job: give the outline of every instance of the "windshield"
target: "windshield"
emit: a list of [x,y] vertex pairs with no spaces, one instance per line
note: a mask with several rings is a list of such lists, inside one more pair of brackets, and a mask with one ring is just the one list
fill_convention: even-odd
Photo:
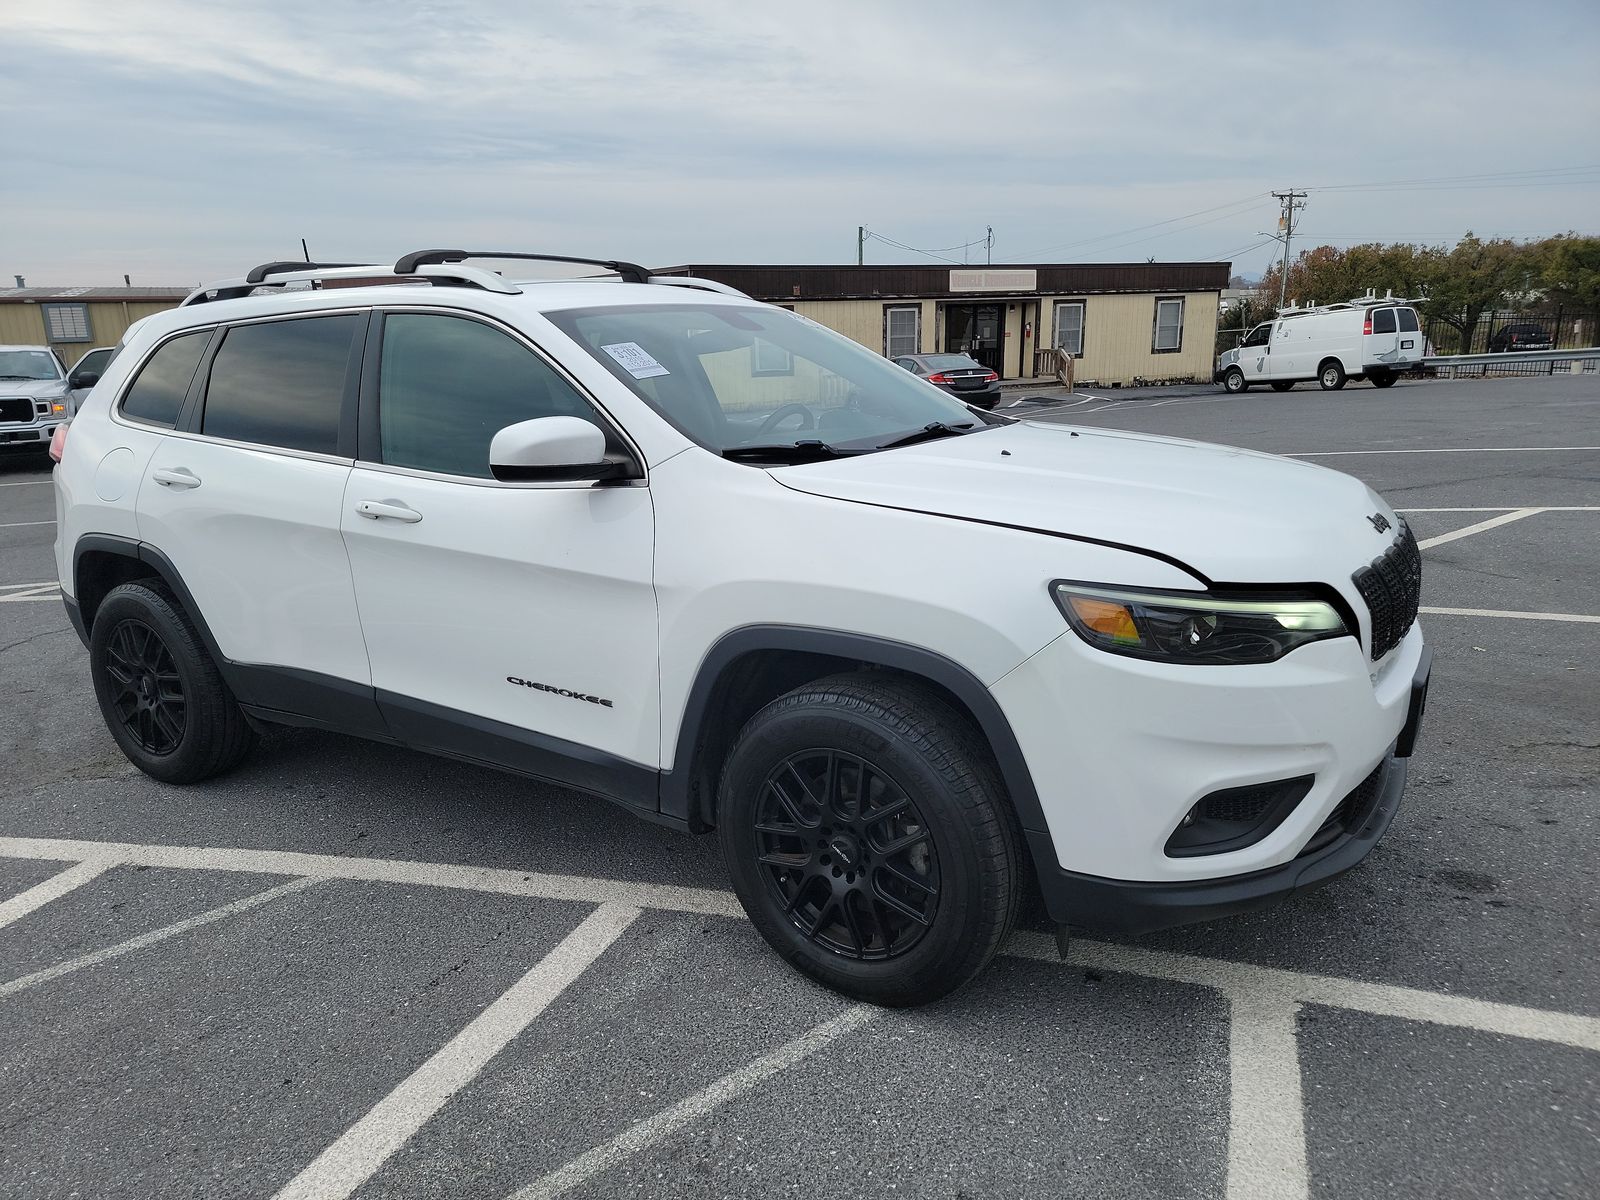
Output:
[[0,379],[17,380],[58,380],[61,376],[56,360],[48,351],[34,350],[0,350]]
[[710,303],[704,306],[652,305],[565,310],[545,314],[550,320],[687,437],[719,453],[751,447],[784,447],[820,442],[843,452],[865,452],[938,424],[947,432],[966,432],[990,427],[963,403],[858,344],[788,310]]

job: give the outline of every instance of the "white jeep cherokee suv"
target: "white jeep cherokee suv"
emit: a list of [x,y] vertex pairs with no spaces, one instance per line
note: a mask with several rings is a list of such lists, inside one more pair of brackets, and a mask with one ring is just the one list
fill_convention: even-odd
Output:
[[383,268],[270,263],[140,324],[57,445],[58,569],[108,727],[133,764],[160,780],[194,783],[235,766],[267,722],[315,726],[457,757],[573,787],[683,831],[717,831],[735,889],[758,930],[794,966],[831,987],[881,1004],[921,1003],[973,978],[1005,938],[1031,873],[1056,924],[1139,931],[1242,910],[1328,880],[1363,859],[1394,817],[1422,710],[1430,656],[1417,625],[1420,554],[1402,519],[1360,481],[1316,466],[1237,449],[986,415],[818,324],[712,284],[589,259],[618,277],[515,283],[465,260],[555,257],[421,250]]

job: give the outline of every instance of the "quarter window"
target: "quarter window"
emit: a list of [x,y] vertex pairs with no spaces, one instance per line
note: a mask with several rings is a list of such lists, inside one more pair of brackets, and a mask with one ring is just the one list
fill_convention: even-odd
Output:
[[209,436],[309,452],[336,454],[348,367],[366,318],[354,314],[236,326],[228,330],[213,360],[205,397],[202,432]]
[[387,464],[453,475],[490,478],[489,447],[496,432],[509,425],[546,416],[576,416],[605,429],[586,400],[549,364],[507,334],[475,320],[433,314],[391,314],[385,317],[379,379],[379,421],[382,461]]
[[1083,354],[1085,303],[1081,301],[1056,302],[1054,309],[1054,346],[1076,357]]
[[1377,334],[1391,334],[1397,331],[1395,310],[1391,308],[1377,309],[1372,314],[1372,333]]
[[46,304],[41,306],[48,340],[52,342],[82,343],[93,339],[88,305],[79,303],[67,304]]
[[163,344],[142,367],[122,402],[121,411],[124,416],[141,422],[170,428],[175,425],[201,359],[214,331],[207,329],[174,338]]
[[918,353],[920,349],[920,328],[921,306],[892,306],[885,309],[885,356],[891,358]]
[[1183,298],[1163,298],[1156,301],[1154,326],[1153,351],[1159,353],[1181,351],[1184,305]]

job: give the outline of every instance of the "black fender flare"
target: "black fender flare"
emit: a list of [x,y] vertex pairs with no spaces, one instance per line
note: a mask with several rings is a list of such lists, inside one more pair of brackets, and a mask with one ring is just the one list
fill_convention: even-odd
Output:
[[[227,662],[181,574],[168,557],[152,545],[134,538],[105,534],[86,534],[79,538],[73,549],[73,589],[75,598],[82,596],[82,559],[89,553],[104,553],[136,560],[147,565],[173,592],[182,604],[200,636],[208,653],[219,666]],[[92,614],[82,613],[74,624],[82,624],[80,634],[87,645],[87,635],[92,623]],[[72,607],[76,609],[82,605],[80,598]]]
[[660,808],[663,816],[694,824],[703,814],[691,812],[693,783],[691,765],[721,675],[738,658],[755,651],[790,651],[820,654],[896,670],[928,680],[954,695],[972,714],[993,753],[1024,833],[1043,834],[1048,843],[1048,827],[1031,773],[1010,724],[991,692],[971,671],[953,659],[926,648],[869,635],[829,629],[783,625],[753,625],[733,630],[716,641],[703,657],[688,695],[678,734],[672,770],[661,776]]

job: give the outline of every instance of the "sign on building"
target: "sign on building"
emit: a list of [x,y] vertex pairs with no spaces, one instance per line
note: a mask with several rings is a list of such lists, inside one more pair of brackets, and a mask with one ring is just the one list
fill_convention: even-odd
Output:
[[949,290],[953,292],[1032,292],[1038,290],[1036,269],[962,269],[950,271]]

